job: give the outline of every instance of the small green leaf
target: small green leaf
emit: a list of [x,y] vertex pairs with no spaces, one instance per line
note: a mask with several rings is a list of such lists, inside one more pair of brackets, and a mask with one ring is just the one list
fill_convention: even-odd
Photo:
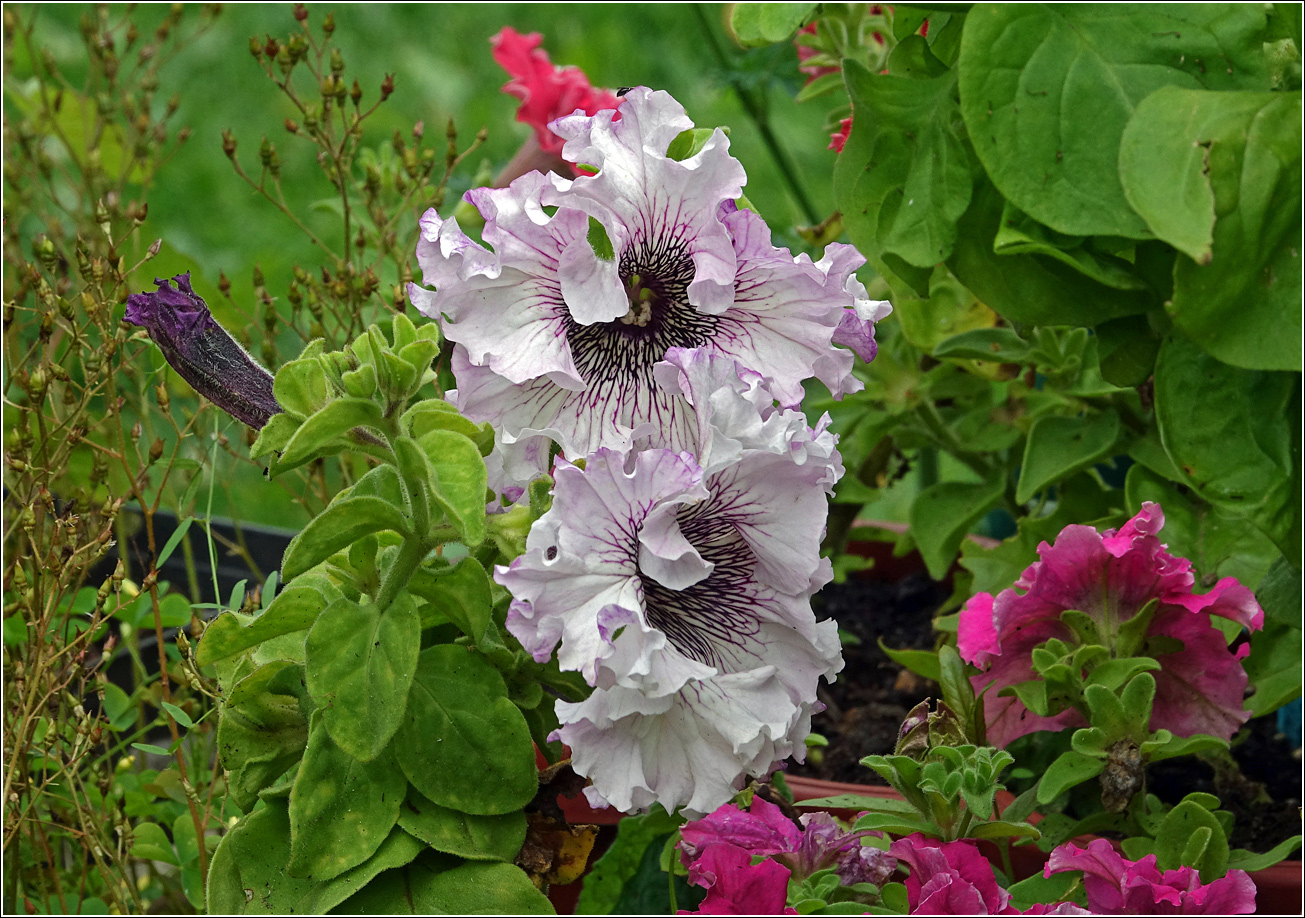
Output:
[[[272,452],[282,450],[303,421],[299,417],[283,412],[271,417],[268,423],[262,427],[250,449],[250,458],[257,459]],[[199,480],[198,475],[195,480]]]
[[133,742],[131,746],[141,751],[158,755],[167,756],[171,755],[168,749],[151,744]]
[[413,578],[410,589],[429,603],[431,608],[450,621],[477,644],[482,642],[492,620],[492,586],[484,567],[475,558],[465,558],[452,568],[436,577],[425,570]]
[[334,502],[303,529],[290,544],[284,557],[281,571],[283,579],[287,582],[310,569],[365,535],[388,529],[404,535],[410,535],[410,523],[399,508],[380,498],[368,496],[347,496]]
[[1039,803],[1045,805],[1053,801],[1062,793],[1100,774],[1104,768],[1104,761],[1070,751],[1061,754],[1050,766],[1044,774],[1039,785],[1037,797]]
[[317,358],[301,358],[282,365],[276,374],[273,390],[274,397],[286,413],[302,421],[308,418],[326,404],[329,394],[325,371]]
[[155,568],[160,569],[185,537],[194,518],[188,517],[181,522],[165,544],[155,563]]
[[789,40],[816,7],[816,2],[802,3],[738,3],[731,8],[730,23],[734,35],[743,48],[754,48]]
[[184,728],[188,729],[194,726],[194,722],[185,711],[175,705],[165,701],[159,702],[164,710],[168,712],[178,724]]
[[1302,836],[1298,835],[1290,838],[1277,845],[1269,851],[1259,855],[1245,849],[1232,849],[1227,866],[1229,870],[1238,869],[1250,872],[1259,871],[1278,863],[1285,859],[1302,845]]
[[161,861],[176,866],[180,864],[171,842],[162,827],[154,823],[147,822],[138,824],[132,828],[133,842],[130,853],[134,857],[146,860]]
[[[1229,854],[1227,839],[1223,828],[1213,814],[1195,801],[1185,800],[1174,807],[1166,816],[1156,836],[1157,867],[1162,870],[1174,870],[1184,865],[1198,868],[1203,883],[1209,883],[1225,875]],[[1189,852],[1189,844],[1200,828],[1209,831],[1209,840],[1199,851]],[[1193,861],[1186,860],[1184,855],[1193,854]]]
[[113,683],[104,683],[104,712],[109,721],[111,728],[118,732],[122,732],[132,725],[136,721],[137,710],[127,693]]
[[487,473],[484,461],[476,444],[461,434],[452,431],[436,429],[423,434],[417,442],[426,455],[436,474],[431,494],[449,516],[468,546],[478,545],[484,540],[487,484]]
[[275,464],[277,473],[297,467],[331,451],[341,445],[338,441],[355,427],[379,428],[383,422],[380,406],[374,400],[361,398],[337,398],[308,418],[292,436]]
[[888,647],[880,637],[878,641],[880,649],[891,659],[912,672],[931,680],[938,681],[941,675],[939,660],[936,652],[929,650],[915,650],[905,649],[899,650]]

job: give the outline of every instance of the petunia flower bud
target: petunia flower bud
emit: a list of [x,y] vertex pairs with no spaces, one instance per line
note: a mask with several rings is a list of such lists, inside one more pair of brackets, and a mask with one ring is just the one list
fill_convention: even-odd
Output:
[[261,429],[272,415],[282,411],[274,396],[272,375],[255,361],[213,318],[204,300],[192,290],[188,272],[174,277],[171,282],[156,279],[157,292],[133,294],[128,297],[125,321],[145,328],[172,367],[198,392],[241,422],[255,429]]

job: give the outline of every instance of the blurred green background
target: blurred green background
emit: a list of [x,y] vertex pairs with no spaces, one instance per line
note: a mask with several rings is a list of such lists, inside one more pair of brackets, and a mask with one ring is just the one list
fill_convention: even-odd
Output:
[[[488,139],[452,177],[444,210],[448,214],[476,175],[497,174],[532,131],[514,119],[518,101],[500,90],[509,77],[492,59],[489,39],[505,26],[545,35],[543,46],[555,64],[579,66],[600,88],[645,85],[671,92],[698,126],[728,126],[732,151],[748,170],[747,196],[773,227],[776,242],[797,252],[808,248],[792,227],[813,222],[792,192],[733,85],[746,86],[758,100],[818,220],[831,214],[834,153],[828,148],[830,111],[842,94],[797,104],[793,97],[806,80],[790,43],[744,53],[731,43],[722,26],[722,5],[559,4],[353,5],[307,4],[309,28],[317,36],[328,11],[336,17],[333,44],[343,53],[346,84],[359,80],[365,108],[375,101],[386,73],[394,76],[395,93],[367,123],[363,146],[385,151],[396,130],[408,139],[416,123],[424,123],[427,145],[441,152],[448,119],[457,125],[460,149],[483,127]],[[149,206],[148,219],[136,233],[134,263],[157,238],[163,249],[133,280],[143,290],[151,279],[191,270],[193,285],[227,327],[253,330],[253,270],[259,266],[280,306],[296,264],[313,272],[323,257],[286,218],[238,178],[222,149],[222,132],[229,129],[238,141],[237,157],[251,176],[258,178],[258,146],[265,136],[275,144],[282,164],[282,183],[293,210],[318,233],[339,245],[338,196],[317,166],[312,142],[286,133],[285,120],[300,115],[249,54],[250,39],[285,38],[299,29],[292,4],[224,6],[212,26],[186,42],[183,50],[162,68],[155,104],[161,109],[174,94],[179,104],[171,129],[189,126],[191,137],[163,164],[152,187],[138,190]],[[258,470],[249,466],[226,472],[214,496],[213,514],[294,528],[306,521],[283,488],[258,487]],[[78,23],[92,7],[72,4],[13,7],[26,19],[35,15],[35,45],[46,48],[72,86],[80,86],[88,69]],[[161,6],[140,6],[130,13],[143,39],[122,57],[124,70],[167,10]],[[32,71],[25,42],[13,43],[14,84],[5,88],[7,112]],[[293,359],[302,341],[288,333],[278,341],[281,361]],[[191,6],[179,31],[189,36],[199,24],[201,7]],[[236,312],[217,292],[221,273],[230,280]],[[251,485],[261,497],[252,503],[238,495]],[[128,7],[112,6],[110,23],[126,15]],[[225,431],[234,442],[242,429],[233,423]]]

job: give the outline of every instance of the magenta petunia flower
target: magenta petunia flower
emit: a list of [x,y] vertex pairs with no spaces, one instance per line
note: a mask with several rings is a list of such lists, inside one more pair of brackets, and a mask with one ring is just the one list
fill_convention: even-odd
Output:
[[1156,867],[1156,856],[1151,854],[1135,862],[1127,860],[1106,839],[1093,839],[1085,849],[1068,842],[1053,850],[1044,871],[1046,877],[1059,872],[1081,870],[1089,908],[1092,914],[1117,915],[1157,915],[1162,914],[1207,915],[1254,914],[1256,886],[1244,870],[1230,870],[1227,875],[1208,884],[1202,884],[1198,871],[1190,866],[1162,872]]
[[520,34],[510,27],[506,27],[490,39],[494,60],[512,77],[502,90],[521,100],[516,119],[530,126],[541,149],[546,153],[557,154],[561,152],[563,141],[548,128],[549,122],[580,110],[591,116],[601,110],[618,108],[622,100],[609,90],[593,88],[584,72],[575,67],[560,67],[552,64],[546,52],[538,49],[543,37],[538,33]]
[[884,850],[860,843],[862,838],[880,833],[847,831],[828,814],[821,812],[803,814],[800,818],[801,828],[785,816],[779,807],[755,796],[747,812],[732,804],[724,805],[702,819],[687,823],[681,830],[681,861],[693,876],[705,854],[721,844],[736,846],[753,855],[772,857],[791,871],[793,876],[800,880],[833,866],[845,886],[865,882],[881,885],[896,871],[896,860]]
[[1247,678],[1240,661],[1250,650],[1245,643],[1234,653],[1210,616],[1220,616],[1252,629],[1262,628],[1264,616],[1251,591],[1232,578],[1223,578],[1208,593],[1196,594],[1190,561],[1169,555],[1157,535],[1165,522],[1160,506],[1145,502],[1137,515],[1118,530],[1101,533],[1086,525],[1068,525],[1051,545],[1042,542],[1038,550],[1041,560],[1031,565],[1014,585],[995,596],[980,592],[962,608],[958,645],[961,656],[984,670],[973,681],[976,691],[991,685],[986,698],[988,741],[1001,748],[1024,733],[1087,726],[1074,708],[1051,717],[1041,717],[1028,710],[1016,697],[997,697],[998,690],[1035,677],[1030,654],[1037,646],[1053,638],[1077,644],[1073,630],[1060,618],[1065,611],[1078,610],[1093,619],[1105,644],[1114,651],[1121,625],[1140,613],[1153,599],[1158,603],[1139,652],[1154,657],[1162,668],[1154,673],[1156,688],[1150,728],[1168,730],[1180,738],[1204,733],[1228,739],[1250,716],[1242,707]]
[[669,401],[686,421],[683,437],[689,452],[672,450],[653,437],[642,452],[596,451],[581,468],[559,460],[553,506],[531,529],[525,554],[494,575],[513,595],[507,627],[538,660],[547,660],[556,646],[559,666],[579,673],[598,690],[582,703],[557,702],[560,738],[572,748],[574,769],[594,783],[586,792],[592,802],[629,811],[657,804],[706,814],[729,799],[748,775],[763,776],[789,755],[803,756],[819,678],[832,676],[843,666],[834,622],[815,622],[809,597],[832,576],[828,560],[818,557],[830,492],[842,469],[826,419],[811,430],[799,412],[775,408],[758,375],[702,351],[675,351],[659,370]]
[[273,394],[273,376],[250,356],[212,316],[204,300],[192,290],[188,272],[173,277],[171,281],[156,279],[157,291],[128,295],[124,318],[126,322],[145,328],[171,367],[200,394],[238,420],[258,431],[281,409]]
[[[668,94],[639,88],[626,95],[618,121],[610,111],[559,118],[551,127],[566,140],[565,158],[597,167],[597,174],[571,180],[531,172],[504,189],[475,189],[466,196],[486,218],[483,248],[433,210],[424,215],[417,255],[428,290],[410,284],[410,299],[422,313],[440,320],[446,336],[456,344],[452,364],[459,387],[451,396],[464,416],[496,426],[508,474],[525,481],[542,470],[521,456],[530,444],[553,440],[572,458],[602,448],[625,449],[650,428],[671,431],[668,448],[684,448],[674,437],[686,426],[653,378],[653,368],[673,348],[702,348],[764,373],[767,386],[784,407],[793,407],[803,398],[803,381],[815,375],[837,395],[862,387],[851,373],[853,354],[834,343],[842,341],[873,357],[873,323],[889,307],[870,301],[854,272],[865,260],[851,246],[831,245],[819,263],[772,245],[768,227],[755,213],[735,207],[745,176],[720,130],[693,156],[679,162],[665,155],[673,139],[693,124]],[[611,246],[611,259],[594,250],[599,235]]]
[[719,843],[711,846],[690,869],[689,884],[707,888],[709,892],[696,913],[682,910],[678,914],[723,915],[764,915],[797,914],[796,910],[786,905],[790,872],[778,863],[767,859],[753,865],[750,852],[729,843]]
[[1010,905],[1011,894],[998,885],[991,864],[979,851],[974,840],[961,840],[947,843],[916,833],[891,843],[890,853],[911,869],[906,882],[910,915],[1087,915],[1092,913],[1072,903],[1040,904],[1022,912]]

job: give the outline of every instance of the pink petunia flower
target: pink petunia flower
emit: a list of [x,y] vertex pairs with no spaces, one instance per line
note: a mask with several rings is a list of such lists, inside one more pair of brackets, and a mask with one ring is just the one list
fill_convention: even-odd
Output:
[[1157,869],[1155,854],[1149,855],[1136,862],[1126,860],[1106,839],[1094,839],[1084,850],[1069,842],[1053,850],[1044,871],[1045,878],[1063,871],[1081,870],[1090,911],[1095,914],[1116,915],[1120,914],[1149,915],[1165,914],[1210,915],[1254,914],[1256,887],[1244,870],[1232,870],[1224,877],[1203,886],[1197,869],[1186,867],[1162,872]]
[[840,121],[840,131],[831,134],[831,140],[828,149],[841,153],[849,137],[853,119],[851,115]]
[[1190,561],[1169,555],[1157,535],[1165,522],[1160,506],[1149,502],[1121,528],[1100,533],[1086,525],[1068,525],[1051,545],[1042,542],[1038,550],[1041,560],[1031,565],[1014,585],[995,596],[980,592],[967,603],[960,616],[958,648],[962,657],[984,670],[973,681],[976,691],[991,685],[986,701],[988,741],[1000,747],[1029,732],[1086,726],[1082,715],[1073,708],[1047,718],[1030,712],[1016,697],[997,697],[1000,689],[1034,678],[1031,651],[1051,638],[1077,644],[1075,633],[1061,618],[1066,611],[1077,610],[1091,617],[1111,652],[1119,648],[1121,626],[1143,611],[1152,600],[1158,602],[1141,647],[1128,652],[1153,656],[1162,668],[1154,673],[1156,687],[1150,729],[1167,729],[1180,738],[1203,733],[1228,739],[1250,715],[1242,706],[1247,677],[1240,661],[1250,650],[1245,643],[1234,653],[1210,616],[1220,616],[1252,629],[1262,628],[1264,616],[1251,591],[1231,577],[1220,580],[1208,593],[1196,594]]
[[890,853],[911,868],[906,883],[910,915],[1086,915],[1091,913],[1072,903],[1040,904],[1022,912],[1010,905],[1011,894],[998,885],[991,864],[978,850],[975,841],[964,840],[947,843],[916,833],[892,843]]
[[546,52],[538,49],[543,39],[539,33],[521,34],[507,26],[491,39],[492,53],[496,62],[513,78],[503,86],[503,91],[521,100],[516,119],[532,127],[539,146],[546,153],[560,156],[565,140],[548,129],[549,122],[580,110],[591,117],[601,110],[618,108],[622,100],[610,91],[593,87],[584,72],[575,67],[559,67],[552,64]]
[[690,869],[689,883],[709,889],[697,912],[681,910],[678,914],[724,915],[764,915],[797,914],[796,910],[786,906],[790,870],[771,860],[765,860],[753,865],[751,852],[732,844],[718,843],[710,846]]

